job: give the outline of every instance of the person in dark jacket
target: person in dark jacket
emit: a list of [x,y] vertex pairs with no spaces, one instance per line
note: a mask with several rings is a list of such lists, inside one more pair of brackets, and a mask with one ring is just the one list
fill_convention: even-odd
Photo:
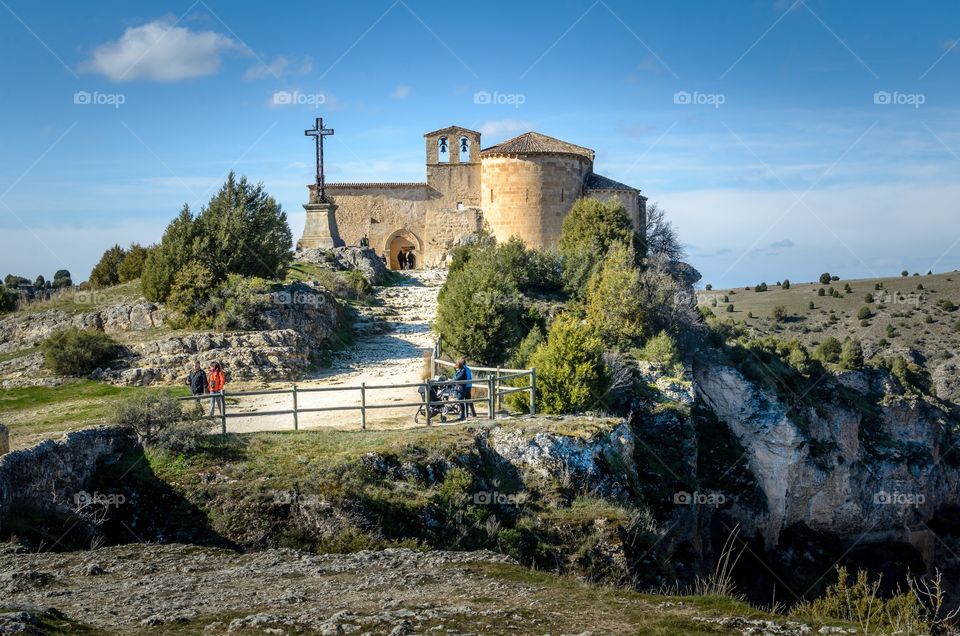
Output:
[[192,370],[187,377],[186,383],[190,388],[192,395],[202,395],[208,392],[208,383],[207,376],[201,367],[199,361],[194,361]]
[[[209,386],[207,376],[201,367],[199,361],[194,361],[193,367],[186,380],[186,384],[190,387],[191,394],[195,396],[206,394]],[[202,407],[199,400],[195,400],[195,405],[198,411],[202,413]]]
[[406,258],[407,270],[411,270],[415,269],[415,257],[413,251],[406,252]]
[[[453,380],[458,382],[468,380],[467,370],[464,359],[459,359],[456,364]],[[464,400],[469,399],[470,392],[466,384],[456,384],[456,394],[458,400]],[[466,419],[467,408],[465,403],[459,403],[459,420],[462,421]]]

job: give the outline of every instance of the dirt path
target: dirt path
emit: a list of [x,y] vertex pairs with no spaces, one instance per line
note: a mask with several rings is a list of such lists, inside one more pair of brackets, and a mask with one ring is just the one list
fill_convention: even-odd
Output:
[[[377,288],[375,293],[381,304],[364,310],[355,342],[336,353],[332,366],[315,378],[296,382],[298,389],[389,385],[416,383],[422,380],[424,368],[424,353],[433,347],[433,336],[429,327],[436,313],[438,293],[446,274],[445,270],[418,270],[410,273],[409,281],[398,286]],[[416,407],[390,405],[415,402],[420,398],[415,387],[366,390],[366,405],[384,405],[390,407],[367,411],[367,424],[378,428],[412,426]],[[360,390],[298,393],[298,409],[360,406]],[[299,428],[329,427],[360,428],[360,411],[305,412],[299,415]],[[228,413],[245,413],[292,409],[292,397],[288,394],[236,398],[228,403]],[[228,418],[228,431],[243,432],[293,429],[293,415]],[[289,389],[292,382],[270,382],[263,390]]]

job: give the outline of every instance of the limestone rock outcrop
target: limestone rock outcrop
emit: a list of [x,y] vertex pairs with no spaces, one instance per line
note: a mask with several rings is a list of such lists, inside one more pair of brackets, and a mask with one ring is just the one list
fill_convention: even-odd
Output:
[[388,270],[381,259],[373,249],[351,246],[342,246],[331,249],[325,249],[317,248],[298,251],[295,255],[295,260],[305,262],[336,271],[356,270],[361,272],[372,285],[381,285],[386,282]]

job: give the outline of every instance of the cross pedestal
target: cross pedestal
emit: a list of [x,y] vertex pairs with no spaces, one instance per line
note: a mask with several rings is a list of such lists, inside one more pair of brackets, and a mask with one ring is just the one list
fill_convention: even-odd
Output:
[[329,202],[311,202],[303,206],[306,212],[306,220],[303,235],[296,245],[298,250],[319,248],[328,249],[335,247],[341,243],[336,228],[335,216],[336,204]]

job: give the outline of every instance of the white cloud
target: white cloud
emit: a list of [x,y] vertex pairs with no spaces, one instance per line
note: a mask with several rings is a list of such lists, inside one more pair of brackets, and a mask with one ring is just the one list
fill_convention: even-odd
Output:
[[407,85],[399,85],[393,90],[392,97],[396,99],[404,99],[408,97],[412,92],[412,88]]
[[533,124],[524,120],[504,119],[502,120],[489,120],[484,122],[479,129],[482,135],[489,137],[484,143],[492,141],[499,141],[533,130],[534,128]]
[[295,74],[306,75],[312,71],[312,59],[307,57],[302,60],[298,61],[294,59],[278,56],[269,64],[260,61],[245,72],[243,79],[248,81],[273,78],[278,79],[288,74]]
[[119,39],[99,45],[88,60],[81,63],[80,71],[101,74],[116,82],[144,79],[162,82],[172,82],[215,74],[221,69],[221,57],[225,52],[244,49],[241,45],[227,36],[211,31],[195,31],[176,25],[169,19],[158,19],[140,26],[127,28]]

